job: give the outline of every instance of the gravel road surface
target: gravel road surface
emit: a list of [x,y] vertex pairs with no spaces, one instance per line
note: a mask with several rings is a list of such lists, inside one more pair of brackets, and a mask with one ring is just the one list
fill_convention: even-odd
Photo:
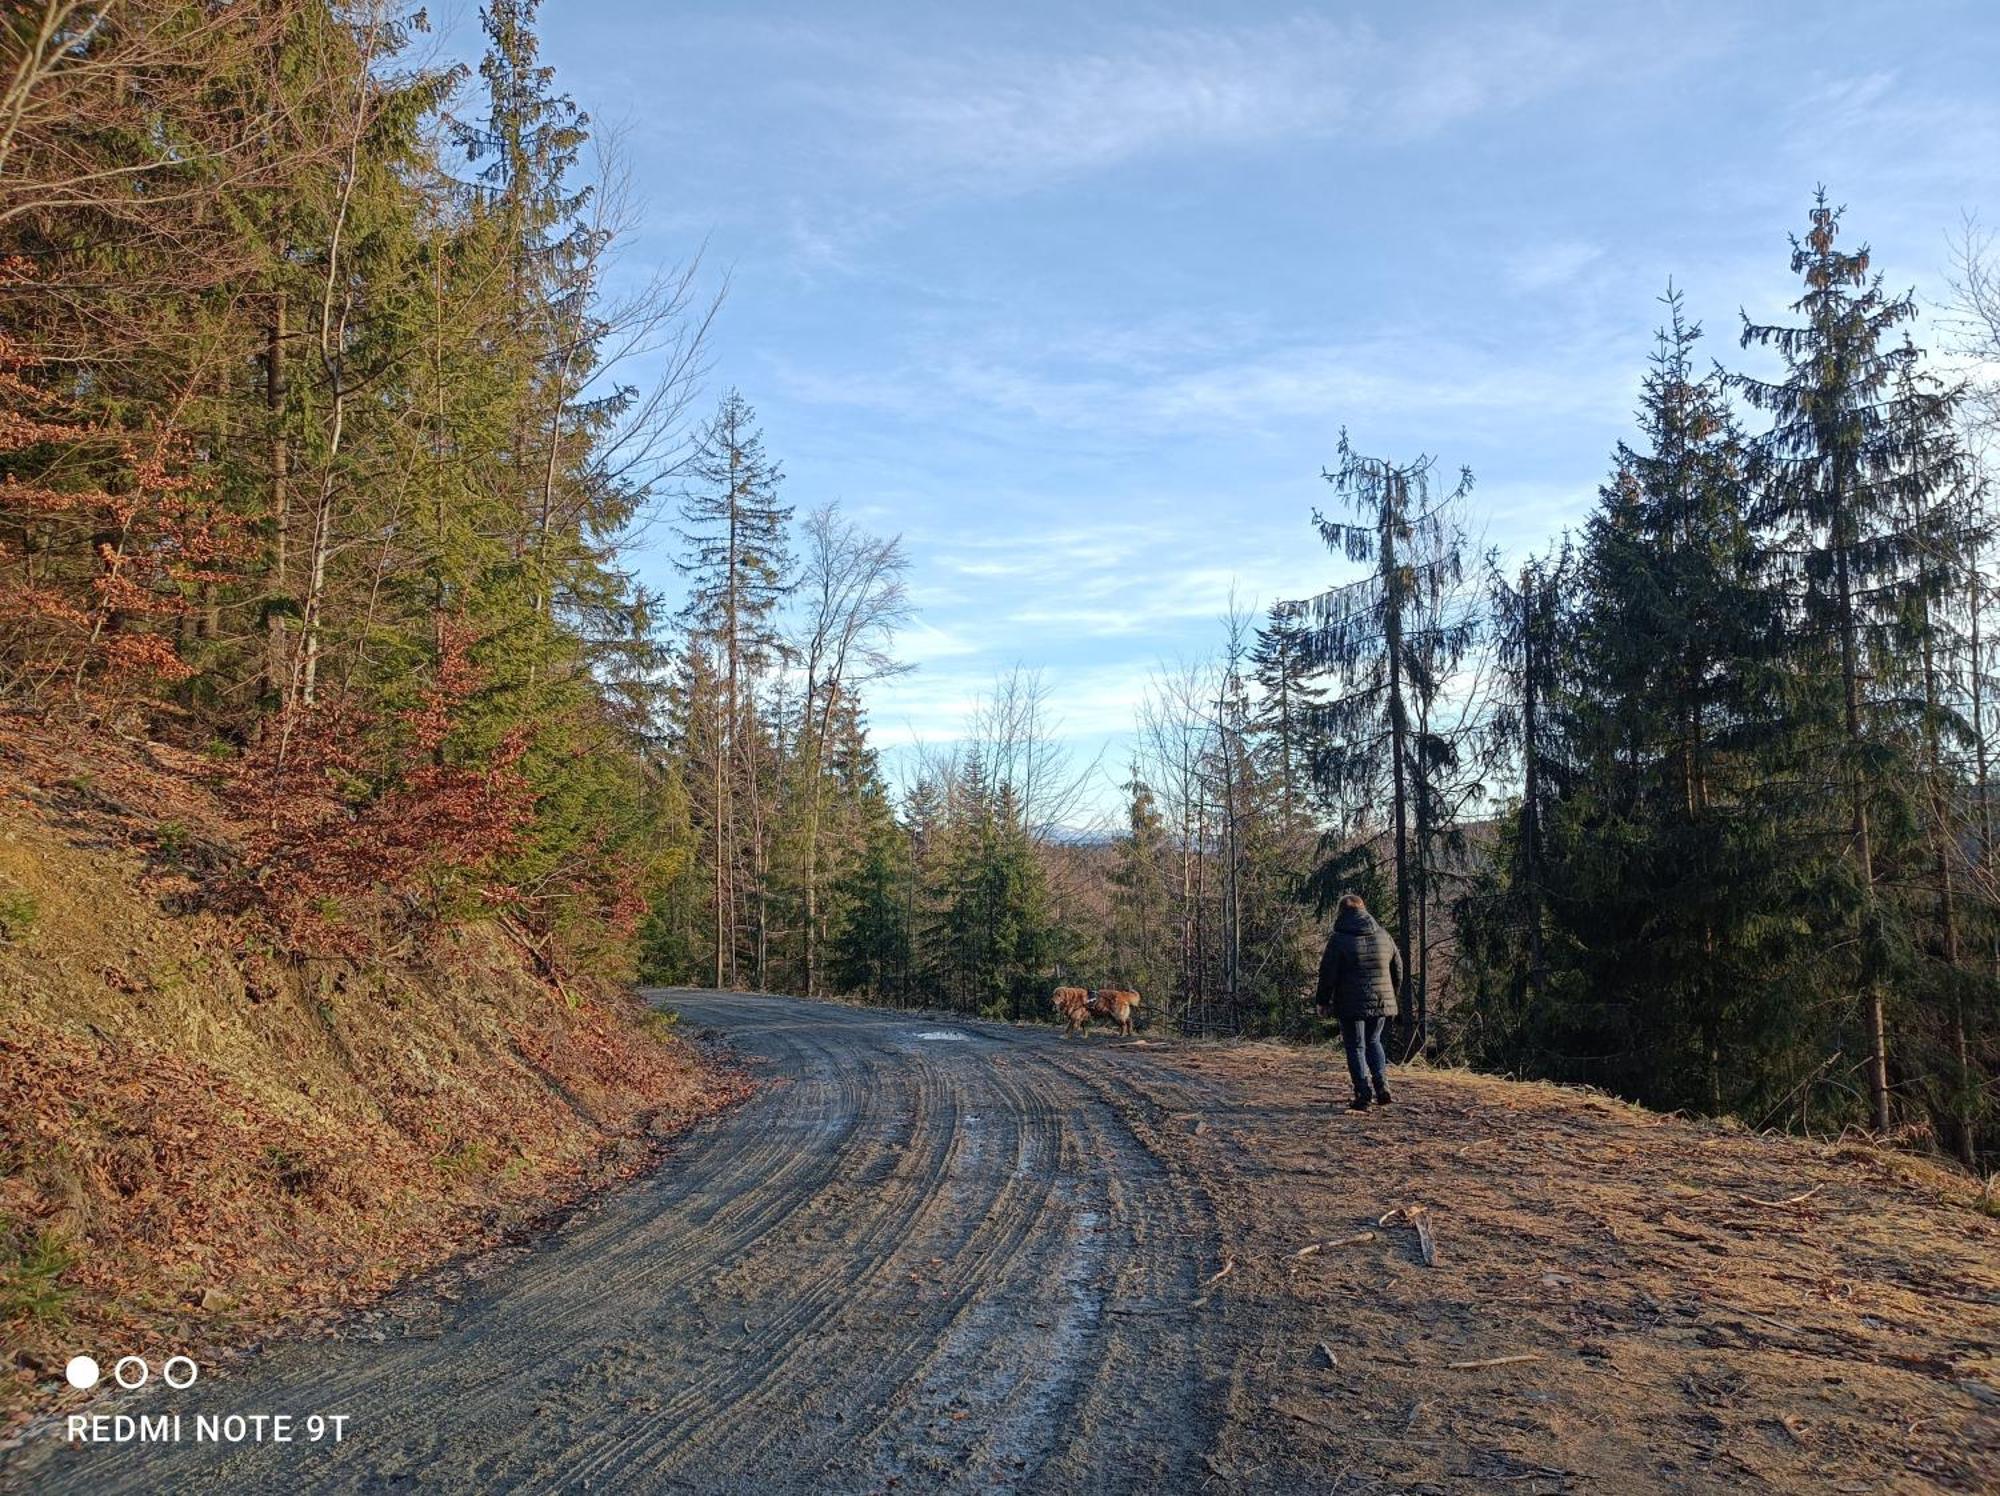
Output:
[[[8,1475],[38,1490],[701,1490],[1154,1490],[1198,1483],[1226,1393],[1227,1366],[1205,1356],[1183,1307],[1217,1265],[1216,1224],[1127,1126],[1115,1073],[1124,1055],[1041,1032],[767,997],[666,992],[687,1026],[725,1036],[761,1083],[753,1101],[686,1133],[662,1167],[547,1236],[415,1286],[335,1339],[284,1345],[183,1392],[159,1391],[100,1404],[107,1413],[180,1414],[179,1443],[71,1447],[44,1435]],[[292,1414],[295,1443],[232,1446],[194,1440],[199,1415]],[[342,1441],[296,1442],[312,1414],[345,1416]]]

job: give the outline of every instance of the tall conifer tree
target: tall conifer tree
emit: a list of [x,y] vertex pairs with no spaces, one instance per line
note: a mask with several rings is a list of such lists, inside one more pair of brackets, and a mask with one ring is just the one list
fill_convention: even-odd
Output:
[[1928,437],[1954,399],[1948,392],[1914,392],[1904,377],[1919,355],[1894,335],[1917,315],[1913,295],[1888,296],[1865,245],[1849,253],[1839,248],[1840,214],[1821,189],[1815,200],[1806,237],[1793,240],[1792,271],[1805,282],[1792,325],[1743,323],[1743,344],[1774,349],[1785,363],[1779,380],[1733,375],[1731,385],[1773,422],[1753,451],[1769,573],[1787,612],[1791,721],[1801,733],[1801,751],[1827,768],[1826,786],[1846,808],[1840,835],[1853,874],[1842,901],[1857,953],[1848,978],[1858,1003],[1874,1126],[1886,1131],[1892,1122],[1887,995],[1902,944],[1881,886],[1888,838],[1910,823],[1911,745],[1899,731],[1911,658],[1908,622],[1912,600],[1942,590],[1941,572],[1925,558],[1930,538],[1912,527],[1912,498],[1948,483],[1960,458]]
[[753,408],[732,389],[696,437],[681,501],[679,535],[689,549],[679,564],[692,581],[680,621],[712,651],[720,693],[719,740],[710,765],[710,849],[713,875],[714,977],[717,987],[739,982],[738,938],[744,916],[741,906],[744,851],[738,806],[748,810],[755,844],[749,848],[751,895],[760,916],[766,894],[760,878],[767,860],[760,793],[768,765],[756,709],[758,684],[781,657],[785,644],[774,613],[791,586],[788,528],[793,510],[778,501],[783,471],[765,452]]
[[[1422,1047],[1427,1038],[1427,971],[1412,961],[1433,840],[1448,832],[1447,808],[1434,793],[1436,773],[1446,765],[1427,729],[1431,710],[1479,634],[1479,617],[1465,578],[1466,538],[1456,514],[1472,483],[1469,470],[1448,493],[1432,492],[1430,457],[1399,465],[1355,452],[1343,431],[1337,469],[1326,473],[1355,519],[1315,517],[1328,550],[1370,568],[1363,578],[1285,607],[1286,615],[1307,622],[1299,638],[1306,667],[1334,680],[1332,699],[1312,705],[1306,715],[1316,738],[1310,771],[1318,791],[1365,837],[1357,853],[1367,859],[1366,835],[1378,829],[1390,839],[1395,896],[1391,927],[1404,962],[1408,995],[1404,1019],[1411,1048]],[[1315,877],[1323,897],[1359,870],[1351,856],[1327,863]]]
[[1645,1087],[1656,1101],[1717,1111],[1742,1098],[1747,1078],[1759,1072],[1744,1049],[1774,1043],[1787,1026],[1759,1004],[1774,994],[1774,975],[1751,933],[1775,892],[1784,808],[1770,801],[1757,733],[1768,713],[1757,695],[1758,663],[1772,624],[1752,568],[1746,443],[1732,415],[1720,377],[1696,367],[1699,327],[1686,320],[1679,292],[1668,288],[1667,315],[1641,391],[1639,445],[1621,443],[1587,535],[1566,770],[1574,784],[1560,821],[1563,935],[1580,960],[1581,990],[1623,1014],[1613,1033],[1588,1040],[1628,1056],[1621,1085]]

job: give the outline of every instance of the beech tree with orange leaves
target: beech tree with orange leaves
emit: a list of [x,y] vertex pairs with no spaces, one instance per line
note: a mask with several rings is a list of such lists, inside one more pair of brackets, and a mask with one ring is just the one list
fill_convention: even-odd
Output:
[[116,691],[136,684],[180,682],[195,672],[177,651],[173,631],[187,616],[198,590],[227,583],[255,549],[246,520],[216,502],[212,484],[194,467],[186,440],[170,432],[123,434],[73,417],[24,377],[32,366],[0,336],[0,537],[0,563],[16,573],[16,583],[0,592],[0,659],[7,661],[6,687],[34,695]]

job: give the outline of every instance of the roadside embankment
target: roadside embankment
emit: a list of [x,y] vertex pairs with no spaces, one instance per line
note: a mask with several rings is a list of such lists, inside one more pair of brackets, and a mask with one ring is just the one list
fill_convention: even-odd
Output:
[[375,958],[305,958],[252,914],[220,912],[200,894],[240,830],[203,780],[201,755],[163,745],[62,736],[0,723],[0,1371],[0,1427],[78,1396],[62,1380],[69,1354],[198,1354],[321,1321],[454,1254],[504,1237],[655,1159],[662,1138],[741,1094],[741,1083],[676,1035],[671,1022],[616,991],[551,991],[508,937],[480,922],[401,933]]

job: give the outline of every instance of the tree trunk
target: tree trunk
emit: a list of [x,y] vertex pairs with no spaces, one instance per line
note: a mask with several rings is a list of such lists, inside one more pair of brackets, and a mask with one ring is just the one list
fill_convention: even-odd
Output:
[[1409,863],[1407,766],[1408,722],[1402,682],[1402,597],[1395,534],[1404,501],[1401,477],[1394,477],[1381,519],[1380,564],[1384,590],[1384,625],[1388,668],[1392,774],[1392,808],[1397,910],[1393,935],[1401,958],[1405,990],[1417,995],[1415,1005],[1406,1009],[1405,1057],[1421,1050],[1426,1040],[1426,1017],[1412,959],[1410,935],[1412,890]]
[[1845,725],[1850,755],[1848,770],[1852,843],[1863,894],[1861,917],[1864,1016],[1870,1049],[1869,1068],[1873,1120],[1877,1133],[1890,1130],[1890,1096],[1886,1056],[1886,1020],[1879,976],[1877,919],[1871,840],[1864,785],[1852,759],[1862,746],[1858,668],[1846,522],[1836,517],[1832,533],[1836,562],[1841,642]]
[[1528,987],[1538,997],[1545,982],[1546,970],[1543,940],[1539,853],[1540,839],[1539,813],[1538,688],[1535,639],[1538,617],[1538,583],[1530,571],[1524,570],[1522,594],[1523,624],[1523,711],[1522,726],[1524,803],[1521,825],[1523,879],[1526,886],[1526,942],[1529,962]]
[[732,989],[740,985],[736,953],[736,892],[734,870],[737,842],[734,823],[734,770],[739,731],[739,510],[740,502],[737,437],[733,429],[730,434],[730,470],[728,493],[727,549],[724,594],[725,626],[725,693],[722,736],[718,744],[718,950],[726,949],[728,984]]
[[763,800],[756,761],[756,736],[754,731],[746,735],[749,756],[744,768],[751,823],[751,866],[754,932],[752,949],[753,983],[757,991],[769,991],[768,952],[768,838]]
[[809,804],[804,886],[805,907],[804,956],[804,987],[807,996],[818,996],[818,962],[819,956],[817,878],[817,845],[821,812],[821,799],[816,769]]
[[[1975,555],[1971,571],[1970,645],[1972,655],[1970,680],[1975,758],[1975,784],[1978,800],[1981,865],[1990,879],[1994,853],[1994,834],[1990,795],[1990,758],[1984,724],[1984,668],[1981,623],[1983,604],[1983,580],[1980,570],[1980,558]],[[1995,975],[2000,975],[2000,943],[1996,943],[1991,953]]]
[[714,987],[719,990],[725,986],[726,920],[724,822],[722,810],[724,793],[724,763],[722,750],[720,713],[711,718],[715,730],[710,747],[713,775],[711,815],[713,825],[714,917]]
[[1968,1169],[1974,1168],[1973,1119],[1962,1101],[1974,1081],[1970,1065],[1963,997],[1958,980],[1960,957],[1951,845],[1956,837],[1937,721],[1940,706],[1934,637],[1927,599],[1921,622],[1922,649],[1921,653],[1926,711],[1925,746],[1937,891],[1939,955],[1951,987],[1951,1029],[1960,1104],[1954,1117],[1957,1153]]
[[[332,548],[335,504],[334,472],[330,465],[322,480],[315,508],[307,578],[307,594],[302,616],[303,658],[299,673],[299,700],[305,707],[315,704],[319,657],[321,653],[321,623],[328,564]],[[329,449],[329,464],[339,451],[341,430],[344,420],[344,394],[337,394],[334,403],[334,437]]]
[[[818,849],[823,807],[822,769],[825,745],[830,735],[831,714],[840,696],[840,681],[844,671],[844,653],[841,666],[837,666],[833,679],[817,684],[823,700],[808,756],[807,771],[811,777],[806,856],[805,896],[806,902],[806,989],[808,997],[818,994],[820,945],[818,886]],[[804,721],[813,721],[812,698],[813,682],[809,682]]]
[[285,377],[284,358],[287,306],[285,293],[275,293],[267,334],[265,399],[267,419],[269,501],[273,531],[270,565],[266,588],[266,647],[260,694],[268,704],[283,699],[287,681],[287,621],[284,606],[287,602],[289,547],[289,449],[284,430]]

